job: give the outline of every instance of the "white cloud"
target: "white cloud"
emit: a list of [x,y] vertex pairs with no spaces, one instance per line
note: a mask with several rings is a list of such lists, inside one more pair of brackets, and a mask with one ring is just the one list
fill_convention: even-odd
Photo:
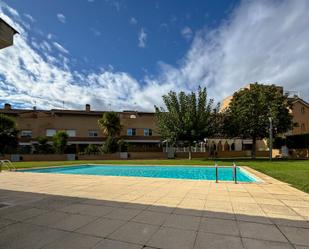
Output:
[[130,24],[135,25],[138,23],[137,19],[133,17],[131,17],[130,20]]
[[64,14],[60,13],[58,13],[57,16],[57,18],[60,22],[65,23],[66,23],[66,16]]
[[193,32],[191,28],[187,26],[186,26],[181,30],[181,34],[187,41],[191,40],[192,36],[193,36]]
[[144,29],[145,28],[141,28],[141,29],[138,35],[138,46],[142,48],[145,48],[146,46],[147,38],[147,34]]
[[29,14],[24,14],[24,16],[28,18],[31,22],[35,22],[35,19]]
[[60,52],[68,54],[70,52],[66,49],[61,45],[57,42],[53,42],[53,44]]
[[47,37],[49,40],[52,39],[53,35],[50,33],[48,33]]
[[[309,25],[309,2],[305,0],[298,1],[243,1],[217,29],[210,29],[206,27],[195,34],[191,45],[185,57],[175,66],[159,62],[160,72],[157,76],[146,76],[142,83],[138,81],[128,73],[115,71],[111,68],[90,73],[84,72],[77,72],[70,68],[68,56],[65,52],[56,57],[49,52],[49,48],[55,47],[54,43],[48,39],[41,41],[34,41],[32,46],[31,32],[22,28],[20,24],[21,16],[12,11],[8,11],[12,18],[1,13],[1,16],[20,31],[23,35],[15,36],[15,46],[1,50],[0,57],[0,102],[18,103],[26,107],[31,107],[34,100],[40,108],[62,108],[62,100],[68,108],[82,109],[84,104],[89,103],[96,109],[107,109],[109,105],[118,110],[135,108],[152,111],[154,104],[162,104],[161,96],[171,90],[196,90],[198,85],[207,86],[210,97],[214,97],[218,101],[250,82],[276,83],[283,86],[288,90],[299,90],[305,100],[309,101],[309,42]],[[147,35],[142,35],[142,44],[146,45]],[[140,33],[147,33],[142,29]]]
[[90,28],[91,32],[95,35],[93,36],[101,36],[101,32],[98,30],[94,28]]

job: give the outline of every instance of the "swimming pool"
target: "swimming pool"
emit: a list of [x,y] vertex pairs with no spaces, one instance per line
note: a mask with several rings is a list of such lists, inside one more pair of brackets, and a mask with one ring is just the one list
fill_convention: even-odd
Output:
[[[78,165],[76,166],[55,167],[49,168],[44,168],[24,170],[18,170],[24,172],[48,173],[65,174],[91,175],[112,176],[118,176],[141,177],[164,178],[180,179],[203,180],[216,180],[216,171],[215,167],[189,166],[151,166],[129,165],[124,166],[122,165]],[[229,167],[218,167],[218,177],[219,181],[233,181],[233,168]],[[257,182],[258,180],[246,171],[238,167],[237,168],[237,181],[242,182]]]

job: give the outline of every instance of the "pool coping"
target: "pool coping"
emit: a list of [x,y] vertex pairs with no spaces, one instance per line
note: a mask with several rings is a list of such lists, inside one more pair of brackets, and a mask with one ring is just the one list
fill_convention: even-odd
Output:
[[[31,172],[32,169],[43,169],[56,168],[71,167],[84,165],[91,166],[150,166],[157,167],[155,166],[162,167],[197,167],[210,167],[214,168],[216,166],[210,165],[200,165],[202,164],[196,165],[167,165],[161,164],[163,165],[151,164],[104,164],[88,163],[86,164],[78,164],[62,165],[52,166],[38,167],[30,168],[18,169],[14,172],[25,173],[28,171],[32,173],[40,173],[38,172]],[[254,184],[252,183],[258,184],[265,183],[265,181],[263,180],[254,173],[249,171],[250,168],[246,166],[235,166],[237,167],[242,171],[244,171],[249,177],[250,178],[254,180],[253,182],[247,182],[237,181],[237,184]],[[215,182],[215,180],[203,179],[197,179],[175,178],[166,178],[154,177],[132,176],[123,176],[103,175],[90,175],[93,176],[118,177],[124,177],[129,178],[136,177],[134,178],[153,179],[161,179],[174,180],[197,181],[206,181]],[[234,166],[221,165],[223,166],[218,166],[218,168],[231,168]],[[235,183],[235,181],[228,181],[220,180],[217,182]],[[62,173],[50,173],[49,171],[49,175],[50,174],[58,175]],[[82,175],[84,174],[80,174],[78,175]],[[258,171],[253,170],[256,172]]]

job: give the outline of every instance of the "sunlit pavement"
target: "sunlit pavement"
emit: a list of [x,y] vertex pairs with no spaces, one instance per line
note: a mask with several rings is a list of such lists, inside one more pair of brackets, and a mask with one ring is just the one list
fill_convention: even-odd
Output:
[[0,248],[7,249],[19,248],[66,249],[92,248],[99,249],[148,249],[152,248],[173,249],[224,249],[286,248],[309,249],[309,195],[265,175],[249,169],[252,173],[262,179],[264,183],[246,183],[240,184],[206,181],[127,177],[71,175],[12,172],[0,172]]

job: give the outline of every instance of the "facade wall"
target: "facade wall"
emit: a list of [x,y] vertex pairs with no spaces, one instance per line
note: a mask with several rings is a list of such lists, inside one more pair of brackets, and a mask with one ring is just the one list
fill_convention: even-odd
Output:
[[301,101],[295,101],[293,104],[293,109],[292,107],[291,113],[293,116],[293,122],[298,124],[297,125],[297,126],[293,128],[292,132],[291,132],[293,135],[309,133],[309,105]]
[[[47,136],[47,130],[50,129],[57,131],[65,131],[72,130],[76,134],[69,138],[69,144],[85,144],[89,143],[98,144],[102,144],[106,137],[102,132],[98,124],[98,120],[103,116],[104,112],[99,112],[87,110],[83,111],[57,110],[44,111],[40,110],[15,110],[10,108],[10,105],[6,105],[6,108],[0,110],[0,112],[13,118],[17,124],[17,128],[21,131],[21,141],[24,145],[31,141],[35,141],[38,136]],[[158,143],[160,139],[154,120],[154,113],[153,113],[127,111],[118,113],[120,117],[122,126],[121,137],[129,142],[140,143]],[[32,137],[23,137],[22,132],[32,132]],[[128,129],[135,129],[135,134],[131,135],[128,134]],[[88,133],[91,131],[95,131],[98,136],[92,136]]]

